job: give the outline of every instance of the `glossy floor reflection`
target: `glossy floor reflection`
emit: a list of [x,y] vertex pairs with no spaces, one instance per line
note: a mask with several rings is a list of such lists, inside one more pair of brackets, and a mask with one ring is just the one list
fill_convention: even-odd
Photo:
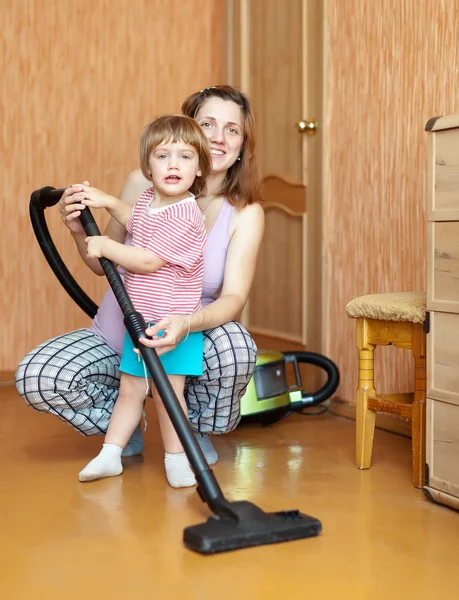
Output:
[[322,520],[323,532],[319,538],[249,549],[204,558],[185,549],[181,540],[184,526],[204,521],[210,514],[193,489],[175,490],[169,487],[164,477],[156,423],[151,405],[144,456],[127,461],[123,476],[85,485],[78,482],[78,472],[100,447],[101,438],[84,438],[56,419],[33,411],[21,403],[13,388],[0,388],[1,493],[0,498],[0,598],[7,600],[106,599],[266,599],[286,597],[291,599],[421,599],[434,597],[450,600],[458,598],[459,513],[427,501],[421,492],[411,486],[410,440],[378,430],[376,434],[373,468],[366,472],[354,468],[354,423],[331,416],[292,417],[270,428],[247,426],[215,441],[221,461],[213,468],[228,499],[249,499],[269,511],[297,508]]

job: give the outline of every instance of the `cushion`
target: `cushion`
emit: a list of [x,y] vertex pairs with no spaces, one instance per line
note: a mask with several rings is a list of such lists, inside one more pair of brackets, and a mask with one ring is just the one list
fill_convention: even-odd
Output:
[[346,307],[346,312],[349,317],[356,318],[364,318],[388,321],[401,321],[417,323],[422,323],[425,321],[426,309],[426,292],[401,292],[399,293],[392,293],[374,294],[358,297],[349,302]]

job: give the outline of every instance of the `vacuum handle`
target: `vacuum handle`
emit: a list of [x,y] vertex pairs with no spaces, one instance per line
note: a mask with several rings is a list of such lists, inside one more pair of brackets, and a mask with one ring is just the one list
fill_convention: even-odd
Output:
[[44,209],[53,206],[58,203],[62,196],[66,188],[57,189],[50,186],[47,186],[35,191],[32,195],[31,200],[31,205],[38,209]]
[[290,385],[289,390],[301,388],[303,384],[302,385],[302,380],[297,358],[295,353],[284,353],[285,359],[285,363],[293,364],[296,382],[294,385]]
[[[133,304],[125,290],[123,282],[117,268],[113,262],[107,259],[102,257],[99,261],[125,317],[125,324],[131,334],[126,319],[132,320],[132,315],[137,314]],[[80,212],[79,219],[85,231],[88,236],[100,236],[101,232],[89,208],[87,207]],[[132,331],[135,332],[136,338],[133,342],[138,348],[138,337],[145,337],[144,332],[147,326],[143,320],[143,329],[138,331],[139,328],[131,324]]]
[[98,236],[102,235],[98,226],[94,219],[93,215],[88,207],[84,208],[86,209],[80,211],[79,219],[85,231],[88,236]]

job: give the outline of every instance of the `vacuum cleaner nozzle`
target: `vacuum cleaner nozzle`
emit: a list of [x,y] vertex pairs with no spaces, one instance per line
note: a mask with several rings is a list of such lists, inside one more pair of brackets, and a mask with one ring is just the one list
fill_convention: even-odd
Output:
[[267,513],[252,503],[247,501],[230,502],[230,512],[221,516],[215,515],[209,518],[206,523],[188,527],[184,531],[183,541],[186,547],[202,554],[210,554],[254,546],[291,541],[316,536],[321,532],[322,526],[319,520],[294,510],[271,513]]

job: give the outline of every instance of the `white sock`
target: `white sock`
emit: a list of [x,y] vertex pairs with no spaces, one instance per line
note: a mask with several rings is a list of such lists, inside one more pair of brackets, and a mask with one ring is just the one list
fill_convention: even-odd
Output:
[[204,437],[197,435],[196,437],[198,442],[205,457],[209,465],[215,464],[219,460],[218,454],[215,449],[210,438],[211,437]]
[[113,444],[103,444],[102,449],[98,456],[88,463],[88,464],[79,474],[79,480],[82,482],[89,481],[120,475],[123,471],[121,459],[122,448]]
[[196,480],[185,453],[176,454],[172,454],[165,452],[165,467],[167,480],[171,486],[175,488],[188,487],[196,485]]

